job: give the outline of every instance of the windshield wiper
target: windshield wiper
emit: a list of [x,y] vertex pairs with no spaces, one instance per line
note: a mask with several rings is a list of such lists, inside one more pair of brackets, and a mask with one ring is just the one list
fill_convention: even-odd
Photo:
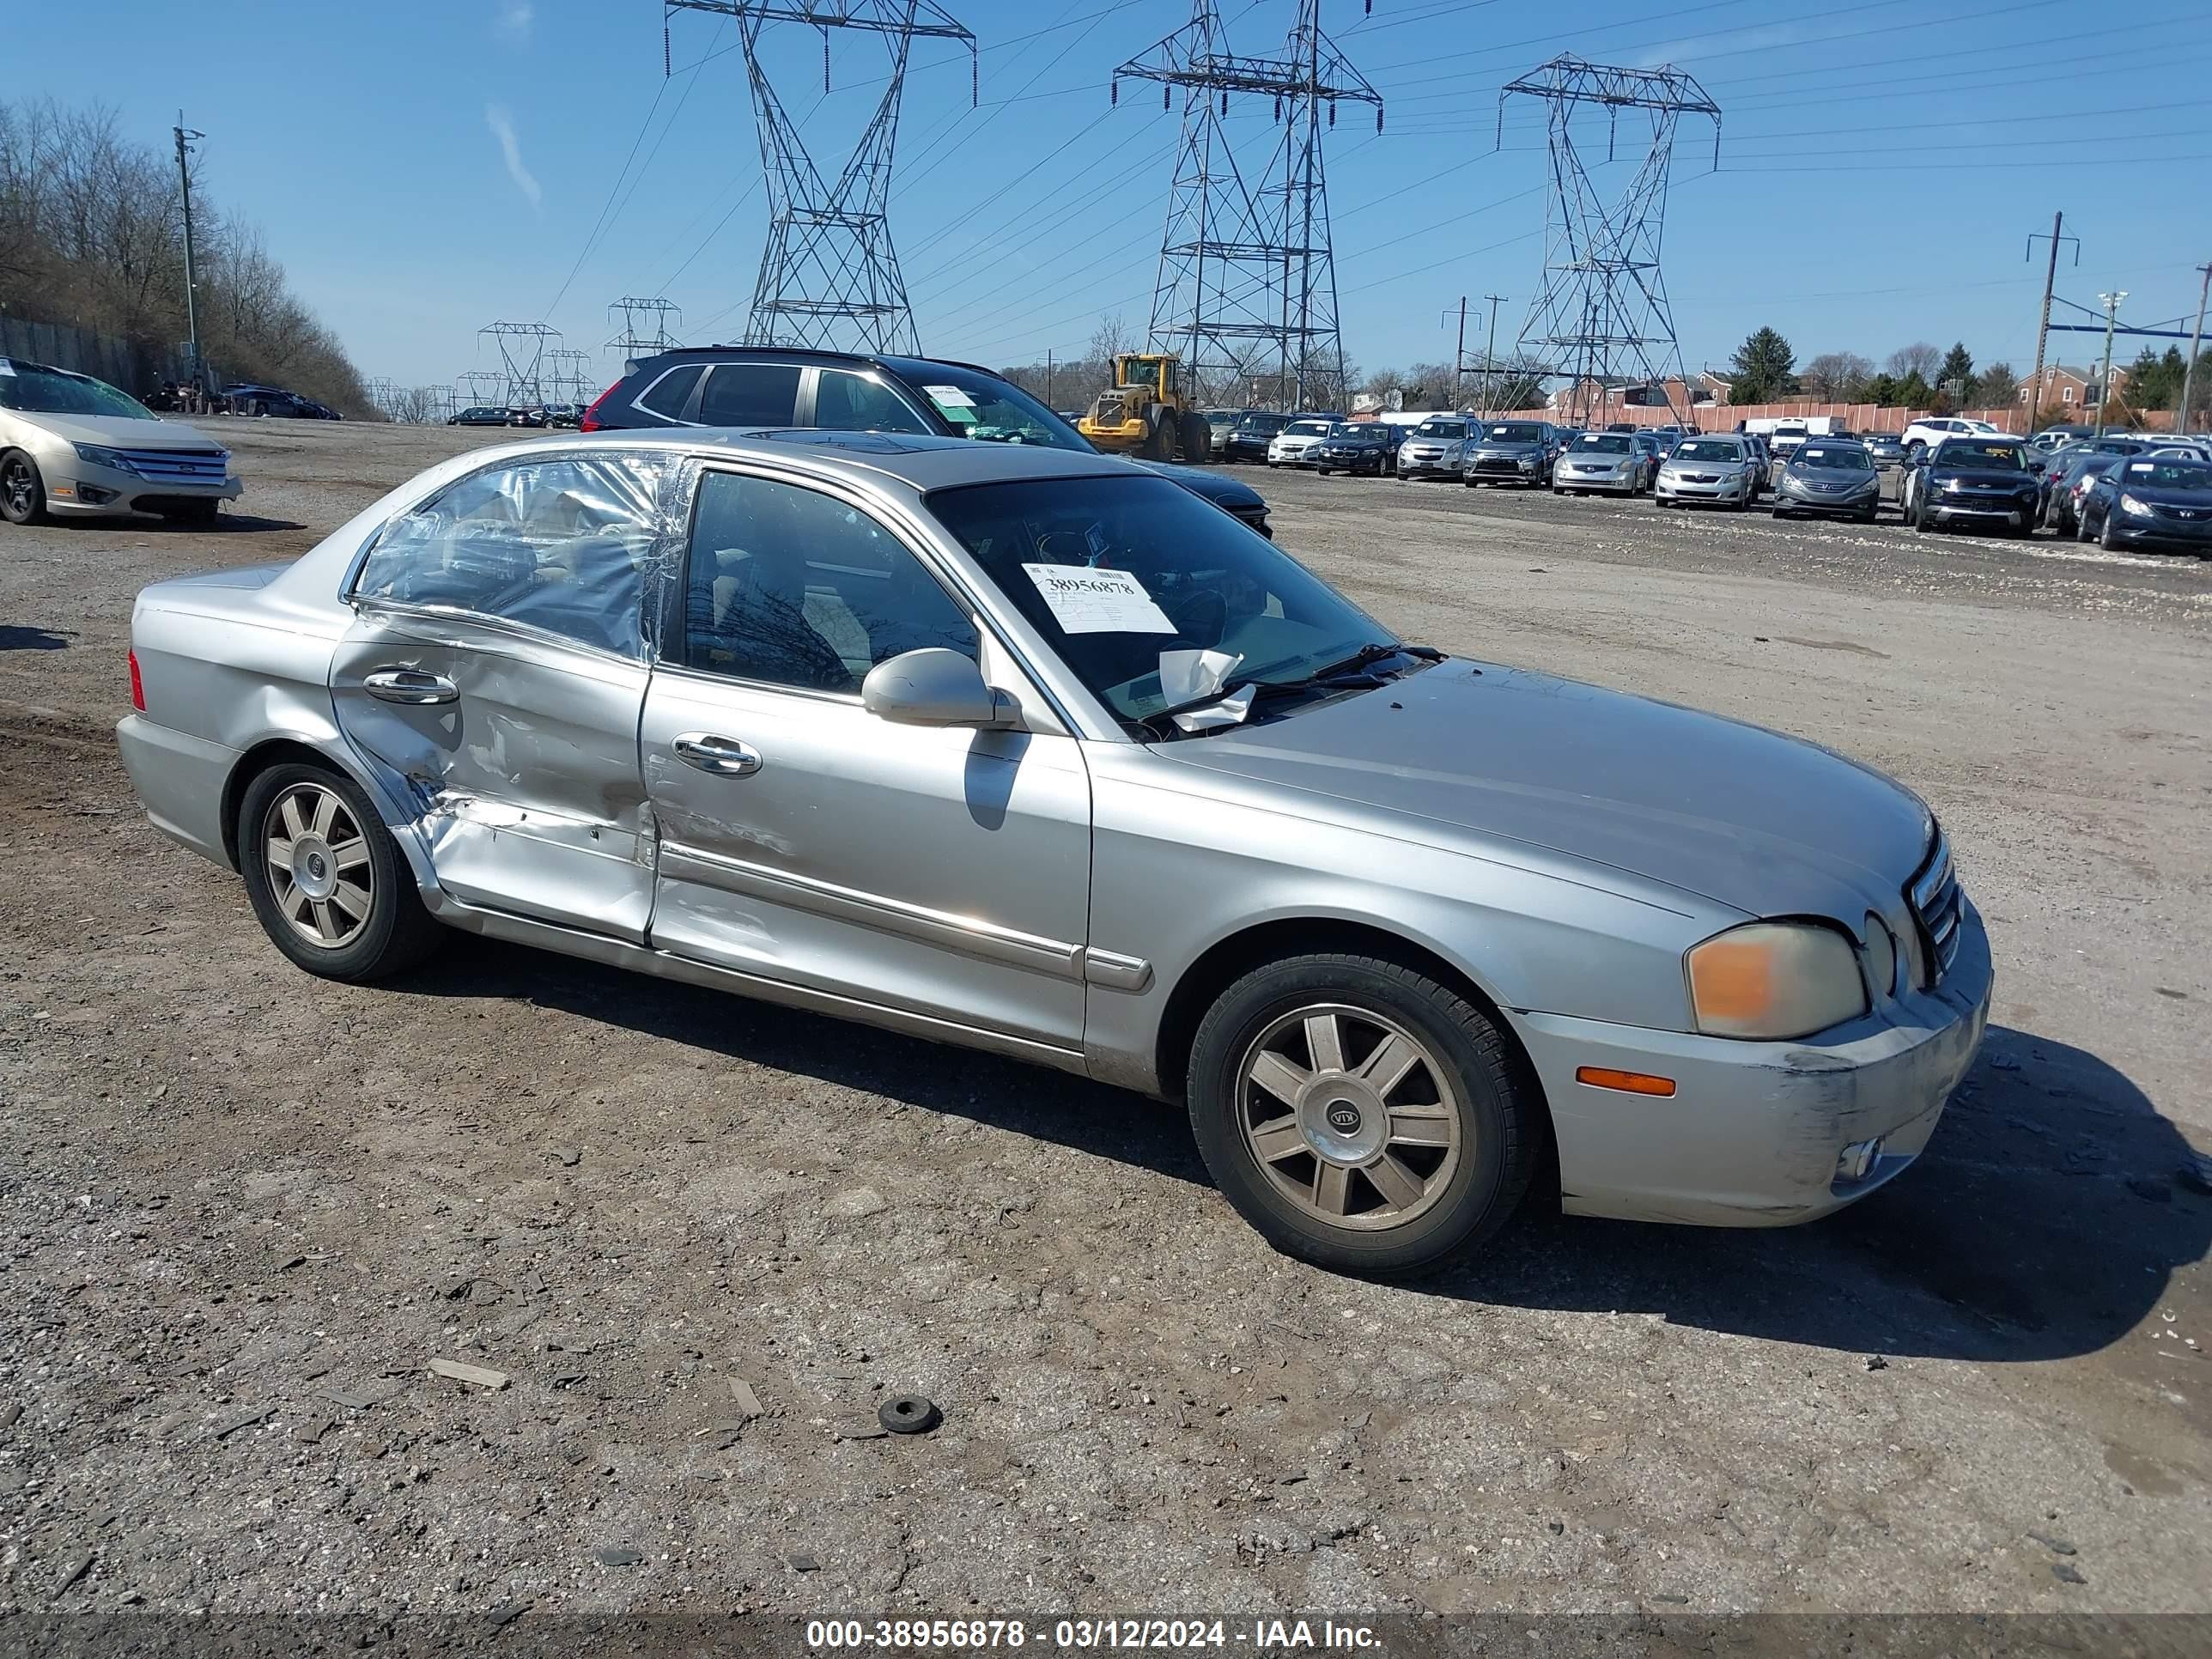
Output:
[[[1135,724],[1163,740],[1179,735],[1174,723],[1176,716],[1203,710],[1249,690],[1255,704],[1262,699],[1316,690],[1361,690],[1383,684],[1380,678],[1367,672],[1375,664],[1395,655],[1409,656],[1425,662],[1443,661],[1446,653],[1431,647],[1419,645],[1374,643],[1364,647],[1350,657],[1292,680],[1268,680],[1245,677],[1231,678],[1211,692],[1168,707],[1138,720]],[[1203,729],[1223,730],[1233,728],[1223,726]]]
[[1401,643],[1372,643],[1363,647],[1350,657],[1314,670],[1297,684],[1324,682],[1356,674],[1393,656],[1404,655],[1431,662],[1443,660],[1444,653],[1432,647]]

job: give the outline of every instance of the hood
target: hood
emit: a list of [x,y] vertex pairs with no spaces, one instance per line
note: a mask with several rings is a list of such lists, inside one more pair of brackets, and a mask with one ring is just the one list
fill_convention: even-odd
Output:
[[1469,451],[1489,454],[1543,453],[1549,447],[1541,440],[1521,441],[1493,440],[1485,438],[1471,438],[1462,441]]
[[1662,883],[1753,915],[1823,915],[1857,929],[1867,909],[1892,914],[1928,851],[1934,820],[1917,796],[1885,775],[1817,745],[1722,717],[1540,674],[1453,659],[1382,686],[1264,723],[1163,744],[1156,752],[1195,767],[1431,822],[1441,842],[1513,863],[1517,849],[1532,848]]
[[1168,478],[1215,504],[1229,507],[1264,507],[1264,500],[1249,486],[1232,477],[1198,467],[1166,463],[1140,461],[1136,464]]
[[2040,483],[2037,474],[2020,470],[1976,466],[1966,464],[1947,464],[1939,460],[1931,464],[1929,471],[1932,478],[1947,480],[1955,478],[1970,483],[2017,489],[2038,488]]
[[175,422],[113,416],[22,411],[9,411],[66,441],[137,449],[207,449],[227,448],[190,426]]

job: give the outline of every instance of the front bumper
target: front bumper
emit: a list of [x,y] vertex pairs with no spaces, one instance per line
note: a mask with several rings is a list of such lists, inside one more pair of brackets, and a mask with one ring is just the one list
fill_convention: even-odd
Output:
[[172,510],[191,501],[235,501],[244,491],[241,479],[228,472],[221,481],[151,480],[132,472],[89,463],[73,455],[58,467],[42,463],[47,477],[46,507],[55,516],[116,517]]
[[[1517,1013],[1512,1020],[1542,1082],[1556,1130],[1563,1207],[1569,1213],[1711,1225],[1773,1226],[1812,1220],[1863,1197],[1907,1168],[1928,1144],[1950,1094],[1972,1064],[1987,1019],[1994,980],[1987,937],[1978,911],[1963,902],[1957,953],[1938,987],[1887,1003],[1883,1010],[1814,1038],[1791,1042],[1747,1042],[1540,1013]],[[1656,1073],[1676,1080],[1673,1097],[1632,1095],[1578,1083],[1583,1066]],[[1849,1178],[1838,1171],[1844,1149],[1879,1138],[1881,1148],[1864,1173]]]
[[1662,474],[1655,483],[1653,495],[1660,500],[1700,501],[1741,501],[1749,499],[1752,489],[1752,476],[1747,472],[1731,477],[1721,477],[1711,483],[1696,483],[1668,479]]
[[1634,472],[1619,473],[1582,474],[1567,468],[1555,469],[1552,481],[1554,488],[1627,494],[1635,494],[1636,478]]
[[1540,487],[1548,481],[1548,470],[1540,459],[1478,455],[1467,459],[1461,471],[1463,482],[1471,486],[1480,483],[1510,483],[1526,487]]
[[2212,520],[2179,520],[2161,515],[2144,519],[2114,508],[2107,514],[2115,541],[2124,545],[2165,545],[2199,551],[2212,550]]
[[1398,457],[1397,469],[1401,477],[1459,477],[1462,470],[1458,461],[1447,459],[1443,451],[1431,453],[1409,453],[1402,449]]
[[1310,466],[1315,465],[1311,445],[1294,449],[1271,448],[1267,457],[1268,465],[1281,466]]
[[2008,525],[2017,527],[2034,525],[2039,515],[2038,496],[2033,491],[2016,495],[1934,490],[1925,493],[1928,517],[1939,522],[1977,522]]
[[1787,489],[1778,492],[1774,502],[1776,511],[1860,517],[1877,511],[1881,498],[1879,484],[1851,495],[1802,494]]

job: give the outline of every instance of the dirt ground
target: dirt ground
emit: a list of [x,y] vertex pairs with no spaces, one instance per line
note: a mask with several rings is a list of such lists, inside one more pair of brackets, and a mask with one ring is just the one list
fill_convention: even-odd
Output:
[[[234,878],[163,842],[138,815],[113,747],[133,592],[175,572],[289,557],[468,433],[225,422],[250,490],[221,529],[0,527],[0,1607],[386,1612],[738,1608],[862,1614],[1294,1609],[2212,1612],[2212,1201],[2176,1176],[2188,1147],[2211,1148],[2212,564],[1943,536],[1419,485],[1247,473],[1276,503],[1279,539],[1413,639],[1761,720],[1889,769],[1935,804],[1991,927],[2001,977],[1989,1044],[1920,1166],[1839,1218],[1788,1232],[1698,1232],[1528,1214],[1480,1261],[1418,1288],[1351,1283],[1273,1256],[1211,1189],[1177,1112],[1054,1074],[459,937],[419,978],[361,990],[304,977],[262,939]],[[879,1401],[915,1390],[945,1409],[933,1435],[869,1437]],[[496,1391],[428,1374],[433,1358],[504,1372]]]

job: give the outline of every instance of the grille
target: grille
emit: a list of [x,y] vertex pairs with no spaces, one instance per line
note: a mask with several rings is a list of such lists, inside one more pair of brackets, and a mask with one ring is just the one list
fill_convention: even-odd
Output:
[[223,453],[218,450],[122,449],[118,451],[143,477],[155,483],[223,483],[228,466]]
[[1481,457],[1472,462],[1473,471],[1482,473],[1517,474],[1520,470],[1519,463],[1515,459],[1498,457]]
[[1936,982],[1949,968],[1957,952],[1963,897],[1953,865],[1947,838],[1939,829],[1929,857],[1908,889],[1907,896],[1930,951],[1930,984]]

